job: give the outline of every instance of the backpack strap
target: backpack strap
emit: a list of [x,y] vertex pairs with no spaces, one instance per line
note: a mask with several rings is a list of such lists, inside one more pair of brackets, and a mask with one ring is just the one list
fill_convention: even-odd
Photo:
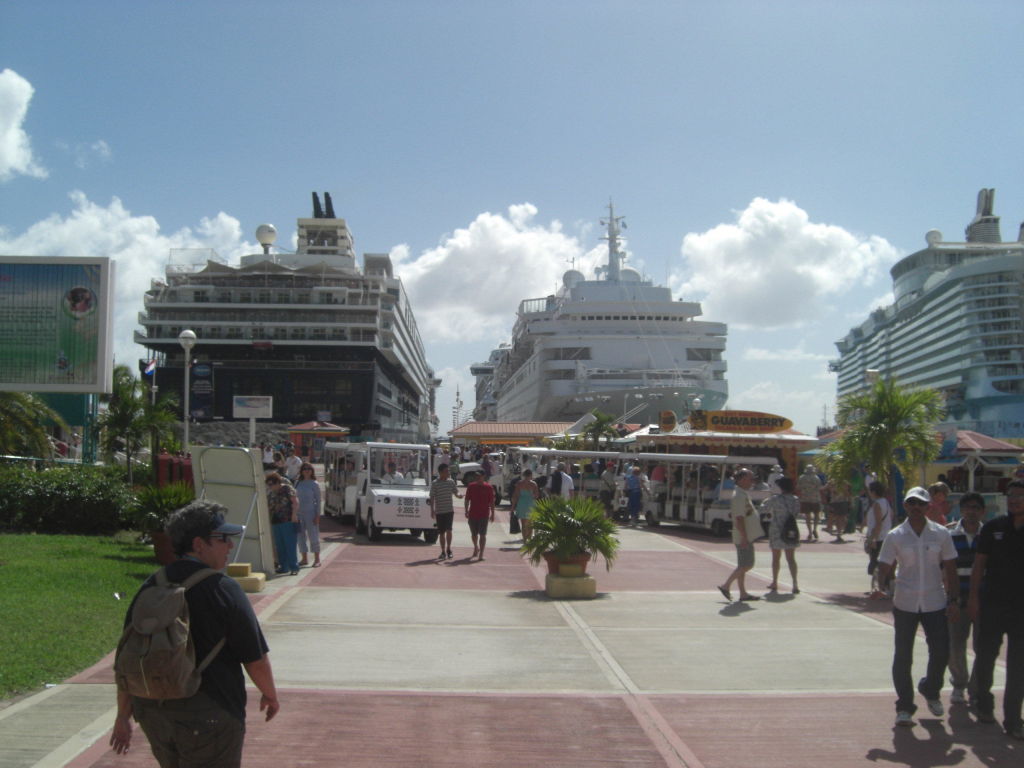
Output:
[[[210,568],[204,568],[197,571],[182,582],[182,587],[187,590],[203,580],[220,572]],[[223,637],[209,652],[203,660],[196,666],[196,671],[200,674],[206,669],[226,643],[226,637]]]

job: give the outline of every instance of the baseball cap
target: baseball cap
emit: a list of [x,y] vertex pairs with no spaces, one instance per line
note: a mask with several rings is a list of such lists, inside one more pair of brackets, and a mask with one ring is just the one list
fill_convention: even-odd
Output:
[[221,514],[216,513],[213,520],[214,527],[210,532],[213,533],[231,535],[239,535],[245,532],[245,526],[227,522]]
[[928,491],[922,487],[916,486],[907,491],[904,497],[904,502],[910,499],[916,499],[926,503],[930,503],[931,497]]

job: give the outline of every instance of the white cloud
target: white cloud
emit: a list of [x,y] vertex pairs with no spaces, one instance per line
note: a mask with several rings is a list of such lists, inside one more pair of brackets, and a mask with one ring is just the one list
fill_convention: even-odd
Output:
[[90,143],[79,142],[72,146],[63,141],[56,142],[57,148],[70,155],[76,167],[83,170],[95,164],[108,162],[112,156],[112,150],[106,141],[100,139]]
[[801,345],[795,348],[787,349],[769,349],[749,347],[744,350],[741,356],[744,361],[779,361],[783,362],[806,361],[829,361],[833,356],[805,351]]
[[222,259],[236,262],[241,255],[258,251],[258,245],[243,242],[239,221],[222,212],[211,218],[203,218],[195,229],[184,228],[170,235],[161,234],[157,220],[150,216],[134,216],[116,197],[105,207],[93,203],[81,192],[70,193],[74,208],[68,216],[53,215],[33,225],[21,235],[6,238],[6,232],[0,232],[0,252],[13,255],[110,256],[115,263],[114,351],[116,361],[133,366],[145,351],[133,343],[133,331],[139,328],[137,317],[143,306],[143,294],[149,288],[151,279],[163,276],[171,249],[214,249]]
[[701,299],[706,319],[727,319],[733,327],[781,328],[798,326],[815,320],[828,310],[836,297],[873,282],[900,255],[896,248],[879,236],[859,237],[838,226],[811,222],[807,213],[791,201],[755,198],[732,224],[721,224],[703,233],[690,233],[684,237],[681,250],[686,265],[672,276],[670,284],[683,297]]
[[537,210],[531,203],[509,206],[507,215],[482,213],[466,227],[446,235],[438,246],[413,257],[405,245],[393,247],[391,254],[412,302],[422,337],[433,342],[487,340],[495,344],[509,335],[518,304],[523,298],[545,296],[558,290],[562,275],[575,257],[576,268],[589,274],[602,255],[599,247],[585,253],[578,240],[563,233],[558,220],[546,225],[534,223]]
[[13,70],[5,69],[0,72],[0,182],[9,180],[16,175],[22,175],[43,178],[47,177],[47,171],[38,164],[33,156],[29,137],[22,127],[34,92],[32,85]]

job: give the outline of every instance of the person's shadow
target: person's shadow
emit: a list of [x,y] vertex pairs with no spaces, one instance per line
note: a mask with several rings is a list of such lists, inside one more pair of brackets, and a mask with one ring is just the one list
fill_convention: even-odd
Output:
[[865,754],[866,759],[875,762],[884,761],[916,768],[929,768],[933,766],[952,766],[962,763],[968,751],[962,746],[954,746],[953,736],[946,731],[943,721],[936,719],[921,719],[916,722],[927,732],[927,738],[918,738],[919,731],[917,727],[893,726],[893,749],[872,748]]

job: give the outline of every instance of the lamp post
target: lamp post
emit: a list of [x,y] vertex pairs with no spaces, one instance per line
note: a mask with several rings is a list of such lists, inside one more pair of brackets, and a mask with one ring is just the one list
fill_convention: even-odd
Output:
[[179,333],[178,340],[184,351],[184,381],[183,414],[183,455],[187,457],[189,450],[189,411],[190,383],[189,379],[191,355],[191,351],[196,343],[196,334],[189,328]]

